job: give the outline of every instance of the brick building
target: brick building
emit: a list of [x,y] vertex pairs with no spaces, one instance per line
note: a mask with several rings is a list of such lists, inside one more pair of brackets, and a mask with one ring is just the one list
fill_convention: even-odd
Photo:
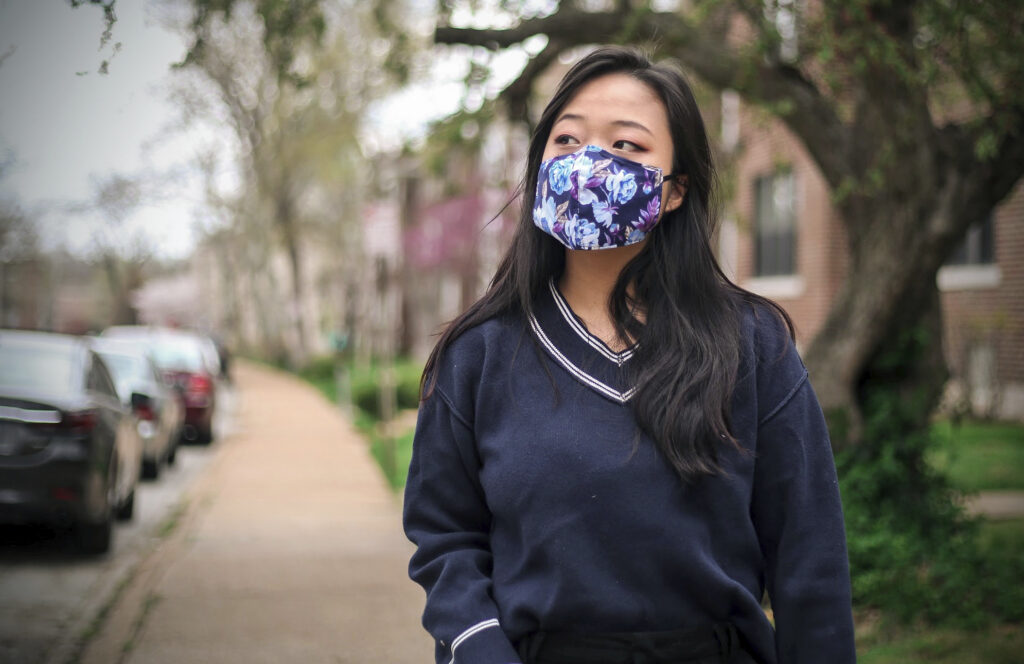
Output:
[[[733,93],[725,92],[721,104],[721,142],[728,159],[732,161],[732,185],[719,239],[719,255],[724,269],[739,285],[780,302],[792,316],[797,327],[798,345],[805,346],[822,325],[847,269],[843,226],[830,200],[829,188],[807,151],[782,123],[742,104]],[[1024,181],[1020,182],[989,219],[976,220],[964,244],[938,273],[944,317],[946,357],[953,375],[949,398],[980,415],[1024,419]]]

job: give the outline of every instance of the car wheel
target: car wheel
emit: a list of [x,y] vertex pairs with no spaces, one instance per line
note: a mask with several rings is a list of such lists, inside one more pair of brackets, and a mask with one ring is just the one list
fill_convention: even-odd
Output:
[[159,460],[143,460],[142,465],[141,475],[143,479],[153,480],[158,479],[160,472],[160,464]]
[[79,546],[82,551],[89,554],[103,554],[108,552],[111,547],[113,532],[113,524],[109,514],[106,519],[98,523],[79,523],[77,527],[77,537]]
[[117,519],[121,521],[127,521],[132,519],[134,515],[135,497],[135,489],[132,490],[125,500],[118,506],[116,513]]
[[213,442],[214,438],[213,430],[212,425],[208,428],[199,430],[197,433],[197,443],[204,445],[209,445]]

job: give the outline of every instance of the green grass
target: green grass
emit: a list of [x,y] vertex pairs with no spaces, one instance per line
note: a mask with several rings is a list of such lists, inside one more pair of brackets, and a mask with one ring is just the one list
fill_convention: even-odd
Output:
[[888,630],[858,623],[858,664],[1018,664],[1024,651],[1024,625],[999,625],[985,630],[971,631],[933,628],[921,629],[912,628]]
[[985,521],[980,524],[979,543],[983,550],[993,553],[1000,552],[1015,552],[1024,556],[1024,517],[1010,519]]
[[1024,490],[1024,425],[1018,423],[969,421],[956,425],[948,421],[942,421],[934,424],[933,431],[942,443],[932,460],[938,468],[947,472],[956,487],[969,492],[992,490]]

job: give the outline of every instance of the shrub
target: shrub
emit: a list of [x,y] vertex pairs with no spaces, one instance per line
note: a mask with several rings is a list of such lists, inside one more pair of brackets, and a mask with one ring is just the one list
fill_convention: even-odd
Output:
[[924,461],[939,442],[929,430],[910,432],[900,425],[899,409],[893,402],[879,403],[891,396],[879,391],[870,411],[874,415],[867,421],[865,441],[859,448],[842,452],[836,458],[844,504],[854,601],[858,608],[874,607],[903,622],[919,621],[973,628],[994,620],[1011,621],[1024,619],[1024,561],[1012,550],[983,547],[979,537],[979,522],[966,516],[961,506],[962,498],[946,477]]

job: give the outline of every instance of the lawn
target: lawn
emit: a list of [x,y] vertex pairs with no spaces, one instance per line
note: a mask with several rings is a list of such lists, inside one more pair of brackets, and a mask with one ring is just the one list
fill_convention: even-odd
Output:
[[998,625],[981,631],[966,631],[951,629],[933,628],[888,631],[858,622],[858,664],[1019,664],[1024,650],[1024,628],[1018,625]]
[[999,422],[966,421],[956,426],[947,420],[934,424],[933,431],[940,441],[940,447],[931,460],[938,468],[947,472],[956,487],[968,492],[991,490],[1024,490],[1024,424]]

